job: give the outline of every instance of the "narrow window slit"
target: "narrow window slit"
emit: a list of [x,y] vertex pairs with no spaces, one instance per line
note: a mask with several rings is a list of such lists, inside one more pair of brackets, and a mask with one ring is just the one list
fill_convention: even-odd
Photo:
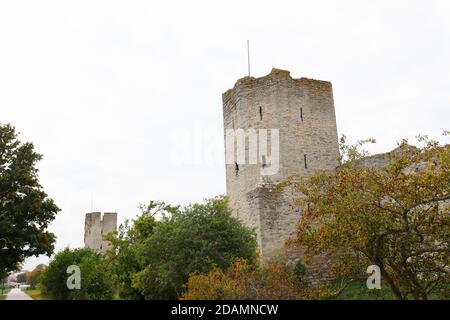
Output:
[[237,162],[235,162],[235,174],[238,175],[239,173],[239,166]]
[[305,153],[304,158],[304,164],[306,170],[307,168],[307,156]]
[[263,117],[263,110],[261,106],[260,105],[259,110],[260,121],[262,121]]
[[302,122],[303,120],[303,111],[301,107],[300,109],[300,118]]

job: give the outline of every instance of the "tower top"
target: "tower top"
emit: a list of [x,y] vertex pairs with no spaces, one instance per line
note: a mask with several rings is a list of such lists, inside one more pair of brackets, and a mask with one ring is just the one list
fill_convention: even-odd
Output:
[[290,75],[290,71],[274,68],[272,68],[271,72],[265,76],[259,77],[246,76],[237,80],[233,88],[226,91],[223,95],[223,100],[226,101],[235,93],[239,92],[241,89],[245,89],[262,84],[269,85],[274,84],[280,81],[291,81],[295,85],[299,85],[303,86],[307,84],[312,85],[318,89],[322,88],[328,92],[332,88],[332,84],[328,81],[319,80],[308,78],[303,77],[299,78],[294,78]]

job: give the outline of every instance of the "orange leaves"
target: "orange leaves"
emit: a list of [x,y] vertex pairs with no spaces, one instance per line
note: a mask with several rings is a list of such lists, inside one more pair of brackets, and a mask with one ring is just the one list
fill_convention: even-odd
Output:
[[200,299],[205,300],[252,299],[265,299],[269,300],[290,299],[302,299],[310,297],[313,293],[310,290],[304,283],[299,275],[295,273],[295,269],[278,262],[267,262],[263,266],[257,267],[249,265],[245,260],[237,260],[231,267],[224,271],[217,269],[207,274],[194,274],[190,276],[187,286],[187,291],[181,298],[185,300],[196,300]]
[[[435,142],[425,139],[421,150],[410,146],[403,142],[398,149],[386,155],[390,162],[384,166],[365,167],[359,156],[363,154],[354,147],[341,147],[347,154],[344,163],[335,173],[318,173],[297,188],[303,192],[297,196],[302,200],[293,202],[301,205],[308,204],[309,208],[301,208],[305,213],[299,222],[295,242],[305,247],[309,253],[356,252],[364,263],[386,263],[385,273],[392,279],[392,286],[399,286],[406,292],[416,297],[425,297],[428,293],[424,288],[433,287],[447,278],[450,265],[450,255],[442,253],[442,246],[450,249],[450,241],[448,234],[450,219],[448,206],[442,204],[450,202],[450,146],[441,147]],[[342,255],[336,262],[335,266],[342,276],[348,276],[349,269],[344,268],[353,264],[356,255]],[[434,252],[417,256],[416,252],[422,252],[425,248]],[[415,259],[408,259],[412,254]],[[447,270],[447,274],[441,270]]]

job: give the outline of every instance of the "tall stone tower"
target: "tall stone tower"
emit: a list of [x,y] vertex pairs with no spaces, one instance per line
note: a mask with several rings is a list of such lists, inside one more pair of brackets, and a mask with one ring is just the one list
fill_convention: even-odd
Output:
[[117,227],[117,213],[103,213],[103,220],[100,212],[95,212],[91,213],[87,213],[85,219],[85,232],[84,237],[85,247],[93,249],[99,252],[105,253],[110,247],[110,243],[103,240],[103,236],[111,232],[116,231]]
[[[234,215],[247,225],[256,229],[258,245],[263,259],[275,254],[288,238],[294,234],[299,215],[290,204],[291,198],[286,191],[282,192],[274,188],[275,184],[293,175],[303,178],[312,175],[318,170],[335,170],[338,164],[337,159],[339,152],[337,130],[332,88],[331,82],[313,80],[305,78],[293,79],[288,71],[273,69],[269,75],[260,78],[246,77],[237,81],[234,87],[223,94],[223,113],[226,145],[230,146],[228,136],[229,129],[242,129],[248,133],[254,130],[268,129],[268,144],[278,143],[279,164],[274,167],[278,170],[268,175],[263,175],[261,168],[271,164],[266,163],[266,156],[258,151],[258,163],[251,165],[251,154],[246,155],[246,164],[231,162],[227,159],[226,172],[227,192]],[[237,140],[231,144],[235,154],[239,154]],[[278,141],[272,141],[270,137],[278,128]],[[251,137],[247,137],[245,150],[248,154]],[[277,151],[272,144],[267,150]],[[272,154],[271,159],[277,158]],[[262,136],[258,136],[259,143]]]

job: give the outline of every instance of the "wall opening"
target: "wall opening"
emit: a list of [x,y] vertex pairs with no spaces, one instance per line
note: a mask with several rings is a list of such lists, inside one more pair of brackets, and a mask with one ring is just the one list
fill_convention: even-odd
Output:
[[300,108],[300,120],[303,121],[303,110],[304,109]]
[[260,121],[262,121],[263,117],[263,110],[261,106],[259,108],[259,113]]
[[308,155],[304,154],[304,164],[306,170],[307,168],[307,156]]
[[237,162],[235,162],[235,171],[236,177],[239,173],[239,166]]

